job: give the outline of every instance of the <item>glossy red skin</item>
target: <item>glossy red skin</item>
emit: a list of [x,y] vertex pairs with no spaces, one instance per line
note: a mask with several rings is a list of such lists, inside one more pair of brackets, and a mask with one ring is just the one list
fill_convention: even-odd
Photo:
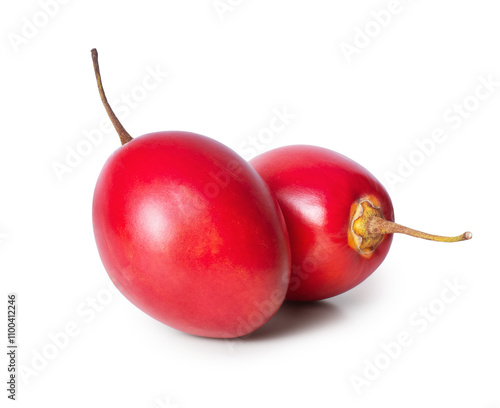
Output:
[[156,319],[176,329],[199,336],[226,338],[243,336],[263,325],[277,310],[284,300],[290,277],[290,253],[287,232],[279,206],[266,184],[250,165],[229,148],[210,138],[187,132],[159,132],[138,137],[118,149],[107,161],[97,181],[93,204],[93,224],[98,250],[105,268],[115,285],[132,303]]
[[324,299],[340,294],[358,285],[370,275],[382,262],[388,253],[392,240],[392,234],[386,236],[368,259],[349,246],[348,239],[352,204],[365,197],[372,196],[379,200],[383,217],[394,222],[394,216],[392,202],[386,190],[371,173],[357,163],[338,153],[327,149],[313,146],[296,145],[278,148],[260,155],[249,162],[255,168],[268,184],[276,196],[284,215],[289,235],[292,254],[292,274],[287,296],[287,300],[308,301]]

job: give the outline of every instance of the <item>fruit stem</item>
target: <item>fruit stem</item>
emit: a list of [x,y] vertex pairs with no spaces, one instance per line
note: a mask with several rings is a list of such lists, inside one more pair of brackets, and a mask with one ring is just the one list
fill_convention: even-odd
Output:
[[472,237],[472,233],[468,231],[458,236],[451,237],[435,235],[426,233],[403,226],[380,217],[373,217],[369,223],[368,227],[368,231],[372,233],[377,232],[382,234],[401,233],[418,238],[440,242],[458,242],[471,239]]
[[114,113],[107,99],[103,88],[102,83],[98,61],[98,54],[95,48],[91,50],[94,69],[98,87],[100,96],[103,104],[110,119],[120,138],[122,145],[124,145],[134,139],[130,135],[124,128]]
[[366,257],[370,257],[373,252],[382,241],[387,234],[400,233],[423,239],[440,242],[458,242],[471,239],[472,233],[466,232],[458,236],[452,237],[441,236],[429,234],[400,225],[384,218],[379,207],[375,205],[368,198],[364,200],[354,203],[351,209],[351,219],[350,228],[348,233],[349,245],[359,253]]

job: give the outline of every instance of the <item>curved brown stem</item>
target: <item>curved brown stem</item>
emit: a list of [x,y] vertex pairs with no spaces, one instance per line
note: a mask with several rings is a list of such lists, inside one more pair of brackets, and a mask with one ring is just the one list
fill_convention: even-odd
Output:
[[107,99],[103,88],[102,83],[98,61],[98,54],[95,48],[91,50],[94,69],[98,87],[100,96],[103,104],[109,117],[119,136],[121,141],[122,145],[124,145],[134,139],[130,135],[124,128],[114,113]]

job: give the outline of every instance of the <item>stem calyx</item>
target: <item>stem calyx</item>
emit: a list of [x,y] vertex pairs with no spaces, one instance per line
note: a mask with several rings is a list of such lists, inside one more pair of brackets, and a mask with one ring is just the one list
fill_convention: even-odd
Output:
[[457,242],[471,239],[472,235],[469,231],[457,236],[451,237],[434,235],[415,230],[398,224],[388,220],[383,217],[380,208],[373,204],[371,200],[367,199],[362,199],[352,205],[351,220],[349,228],[349,244],[362,255],[369,258],[373,252],[382,241],[387,234],[400,233],[419,238],[440,242]]

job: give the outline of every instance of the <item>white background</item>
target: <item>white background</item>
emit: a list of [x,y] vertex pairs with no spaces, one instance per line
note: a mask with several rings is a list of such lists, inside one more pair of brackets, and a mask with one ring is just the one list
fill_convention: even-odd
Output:
[[[369,407],[375,406],[500,408],[498,326],[500,272],[496,258],[498,247],[500,84],[480,89],[481,102],[474,95],[481,81],[500,82],[499,1],[402,0],[388,19],[388,1],[221,1],[231,8],[218,14],[211,0],[67,1],[46,14],[38,1],[1,2],[1,31],[0,262],[2,344],[6,343],[7,292],[18,293],[18,363],[26,372],[18,374],[17,406],[88,407]],[[455,235],[470,229],[474,234],[472,241],[446,245],[396,236],[387,260],[366,282],[346,294],[315,304],[286,304],[268,324],[244,341],[213,340],[186,335],[157,322],[108,289],[111,283],[99,259],[92,232],[91,205],[94,185],[105,160],[120,144],[114,131],[108,131],[89,145],[84,132],[96,131],[105,115],[97,91],[89,52],[94,46],[99,50],[102,76],[109,99],[122,105],[120,118],[132,136],[160,130],[187,130],[210,136],[243,153],[275,115],[274,110],[286,108],[294,117],[282,132],[258,144],[260,151],[300,143],[320,145],[345,154],[365,166],[389,188],[398,222],[433,233]],[[401,332],[407,332],[412,343],[386,358],[381,344],[395,342]],[[447,138],[423,154],[416,145],[431,137],[435,128],[444,129]],[[447,281],[459,283],[459,293],[446,304],[440,299]],[[7,389],[7,347],[3,346],[0,370],[3,390]],[[150,91],[139,88],[151,70],[169,73],[147,83]],[[68,149],[86,149],[87,157],[68,159]],[[426,326],[422,321],[420,306],[434,310]],[[374,363],[388,366],[365,376],[366,367]],[[77,334],[66,341],[61,334],[69,325]],[[353,375],[368,381],[360,388],[353,385]],[[358,46],[350,58],[341,48]],[[1,406],[7,406],[6,390],[1,392]],[[456,112],[466,103],[460,124]],[[128,96],[134,108],[127,108],[123,98]],[[382,28],[375,15],[386,17]],[[68,166],[63,176],[54,169]],[[390,183],[389,173],[400,178]]]

